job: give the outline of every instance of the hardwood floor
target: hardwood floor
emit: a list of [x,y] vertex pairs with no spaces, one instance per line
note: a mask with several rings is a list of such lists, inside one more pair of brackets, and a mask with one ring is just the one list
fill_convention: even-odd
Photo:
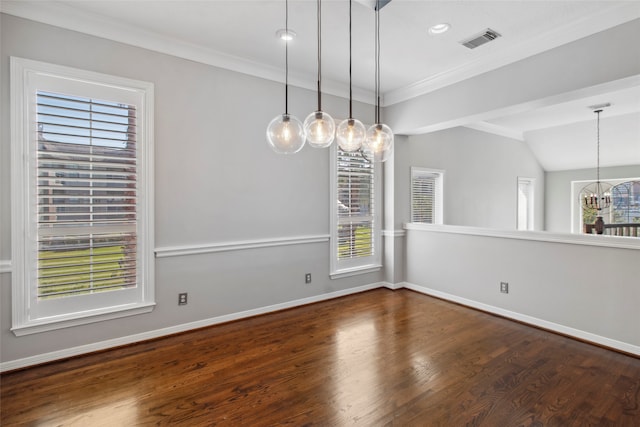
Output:
[[1,426],[52,426],[217,425],[248,426],[294,425],[353,426],[640,426],[640,359],[631,357],[406,290],[378,290],[155,340],[6,374],[1,377]]

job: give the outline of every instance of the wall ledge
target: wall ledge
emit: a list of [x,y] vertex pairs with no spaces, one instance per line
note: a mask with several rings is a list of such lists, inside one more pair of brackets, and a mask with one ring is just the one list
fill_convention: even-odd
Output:
[[503,230],[475,227],[451,225],[439,225],[412,223],[405,223],[403,227],[405,230],[481,236],[487,237],[500,238],[557,243],[604,247],[640,250],[640,238],[630,237],[589,235],[581,234],[569,234],[534,231]]

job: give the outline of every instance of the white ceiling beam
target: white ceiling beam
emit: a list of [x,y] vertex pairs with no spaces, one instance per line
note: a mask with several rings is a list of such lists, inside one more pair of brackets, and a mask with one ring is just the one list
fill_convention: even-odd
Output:
[[631,55],[637,50],[636,42],[640,33],[640,19],[624,24],[503,67],[400,103],[384,108],[384,120],[396,133],[408,135],[435,131],[498,117],[510,111],[514,113],[550,105],[567,100],[565,94],[588,96],[593,88],[603,88],[616,82],[637,85],[640,74],[640,55]]

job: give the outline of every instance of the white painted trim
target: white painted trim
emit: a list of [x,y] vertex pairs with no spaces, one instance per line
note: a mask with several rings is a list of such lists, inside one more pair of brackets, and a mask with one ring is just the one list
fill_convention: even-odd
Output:
[[348,289],[286,302],[202,320],[141,333],[99,342],[75,347],[0,363],[0,372],[4,372],[71,357],[156,338],[200,328],[278,311],[345,296],[383,287],[384,283],[380,282]]
[[[221,52],[201,46],[140,29],[115,20],[78,10],[68,5],[42,1],[12,1],[0,3],[0,11],[12,15],[155,51],[273,81],[283,82],[283,70],[281,69]],[[408,100],[551,49],[624,23],[640,17],[640,13],[635,2],[621,2],[621,4],[614,4],[606,11],[601,11],[578,21],[572,22],[553,31],[517,45],[508,50],[499,50],[495,53],[457,68],[449,69],[420,81],[384,93],[382,97],[382,106],[387,106]],[[344,83],[323,79],[323,92],[342,97],[348,97],[348,86]],[[290,74],[289,84],[295,86],[316,91],[314,76]],[[353,98],[362,102],[369,103],[374,93],[358,88],[354,88]]]
[[425,167],[410,166],[410,218],[412,222],[414,218],[415,193],[414,195],[414,179],[422,177],[426,175],[435,175],[435,189],[434,189],[432,202],[433,212],[432,224],[443,224],[444,218],[444,190],[445,170]]
[[[148,31],[108,18],[80,10],[68,5],[45,1],[13,1],[1,3],[1,12],[15,16],[95,36],[169,55],[273,81],[284,83],[284,69],[249,60],[212,49],[205,46],[186,42],[179,39]],[[289,72],[289,85],[316,91],[315,76],[294,72]],[[322,84],[323,93],[339,96],[345,98],[349,96],[349,86],[345,83],[323,79]],[[374,93],[354,86],[353,91],[353,99],[361,102],[370,103]]]
[[616,80],[610,81],[592,86],[552,95],[544,98],[530,100],[519,104],[506,106],[492,110],[453,119],[416,128],[400,129],[394,127],[394,133],[404,135],[417,135],[436,132],[437,131],[466,125],[480,121],[484,121],[532,110],[577,100],[598,95],[605,95],[610,92],[620,91],[640,85],[640,74],[637,74]]
[[[516,229],[531,231],[534,231],[535,221],[535,206],[536,200],[535,196],[536,188],[536,178],[518,176],[516,183],[516,208],[515,212],[516,218]],[[520,223],[520,212],[521,204],[520,191],[521,185],[526,185],[527,192],[525,202],[523,207],[527,209],[525,214],[526,224],[524,224],[524,228],[521,228]]]
[[[153,149],[154,87],[153,83],[12,56],[10,60],[10,69],[12,173],[11,185],[12,233],[12,330],[17,336],[152,311],[154,304],[154,280],[155,265],[153,231],[154,226],[153,199],[153,164]],[[119,101],[135,104],[139,111],[138,144],[142,149],[138,155],[138,204],[136,208],[139,215],[137,227],[139,256],[138,286],[117,292],[47,300],[38,299],[35,290],[35,270],[37,250],[32,244],[38,233],[36,225],[34,186],[35,157],[33,139],[36,135],[32,132],[30,119],[35,113],[33,107],[37,91],[43,89],[78,95],[109,99],[114,95]]]
[[392,290],[396,290],[404,288],[404,282],[396,283],[394,283],[384,282],[383,285],[386,288]]
[[582,339],[633,354],[640,355],[640,347],[593,334],[503,309],[410,283],[402,282],[393,284],[388,282],[380,282],[348,289],[244,311],[141,333],[99,342],[75,347],[0,363],[0,373],[66,358],[103,350],[200,328],[242,319],[322,301],[354,294],[383,287],[393,290],[404,288],[488,312],[560,333]]
[[475,227],[410,223],[405,223],[404,228],[408,230],[482,236],[491,237],[557,243],[570,244],[640,250],[640,239],[633,237],[589,235],[585,234],[569,234],[534,231],[502,230]]
[[82,325],[110,320],[130,316],[148,313],[154,310],[155,302],[144,302],[140,303],[128,304],[125,306],[115,308],[111,307],[107,307],[106,309],[92,310],[91,313],[87,312],[75,313],[69,316],[65,316],[60,319],[52,320],[48,318],[42,321],[35,321],[16,327],[10,329],[17,336],[22,336]]
[[601,345],[628,353],[640,356],[640,347],[629,343],[619,341],[573,328],[516,312],[511,311],[454,295],[432,289],[427,287],[405,282],[403,287],[417,292],[432,296],[491,313],[510,319],[518,321],[589,342]]
[[242,250],[291,245],[317,243],[321,243],[329,241],[329,234],[325,235],[317,235],[275,238],[225,242],[196,245],[173,246],[161,247],[155,249],[156,257],[160,258],[180,256],[193,255]]
[[382,267],[382,234],[384,204],[379,201],[383,201],[382,163],[373,163],[373,183],[374,193],[372,197],[373,226],[372,230],[373,244],[373,250],[372,255],[352,258],[339,258],[338,237],[338,231],[340,220],[338,214],[339,197],[338,192],[338,148],[338,144],[332,144],[330,148],[330,171],[329,178],[330,192],[329,196],[330,234],[330,278],[335,279],[365,273]]
[[330,279],[339,279],[347,277],[379,271],[383,266],[380,264],[376,264],[372,265],[367,265],[338,270],[330,274]]
[[382,230],[382,235],[385,237],[391,237],[395,238],[399,237],[403,237],[406,235],[406,231],[402,229],[398,229],[400,230]]
[[12,271],[12,265],[11,260],[0,260],[0,274],[7,273],[11,273]]

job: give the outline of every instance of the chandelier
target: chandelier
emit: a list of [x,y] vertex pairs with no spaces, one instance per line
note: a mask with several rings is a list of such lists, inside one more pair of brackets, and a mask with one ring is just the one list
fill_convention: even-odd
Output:
[[[343,151],[360,153],[368,162],[384,162],[389,158],[393,150],[394,135],[390,127],[380,121],[380,23],[379,10],[391,0],[375,0],[375,122],[367,131],[361,122],[353,117],[352,110],[351,64],[352,60],[351,43],[351,6],[352,0],[349,1],[349,118],[336,126],[335,122],[331,116],[322,110],[321,99],[321,43],[322,17],[321,0],[317,0],[317,110],[309,114],[303,123],[293,116],[288,114],[287,94],[288,90],[288,79],[285,82],[285,113],[273,119],[267,130],[267,140],[274,151],[281,154],[287,154],[299,152],[306,141],[311,147],[318,148],[329,147],[335,138]],[[286,63],[286,77],[288,78],[288,49],[285,53]],[[287,26],[286,30],[288,33],[288,8],[287,11]]]
[[582,204],[583,209],[587,209],[596,210],[596,234],[603,234],[604,224],[602,216],[602,211],[610,207],[611,203],[611,185],[600,181],[600,114],[603,110],[602,108],[610,106],[608,103],[591,107],[597,115],[596,137],[597,143],[596,170],[596,181],[589,184],[583,188],[581,192]]

